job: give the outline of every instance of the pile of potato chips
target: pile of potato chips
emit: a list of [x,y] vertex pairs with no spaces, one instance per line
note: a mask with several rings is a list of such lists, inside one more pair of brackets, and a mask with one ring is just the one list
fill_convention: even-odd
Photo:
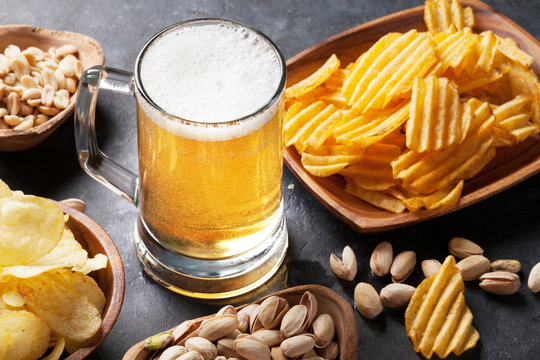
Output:
[[65,348],[70,354],[79,348],[98,331],[101,325],[101,314],[106,302],[105,296],[94,280],[85,274],[107,267],[107,257],[100,253],[93,258],[88,258],[88,254],[75,239],[73,234],[66,226],[67,217],[58,206],[49,200],[12,191],[4,182],[0,182],[0,360],[59,359]]
[[473,33],[474,20],[472,8],[463,8],[457,0],[427,0],[424,17],[429,32],[388,33],[353,63],[341,69],[338,57],[332,55],[323,66],[310,76],[286,90],[286,113],[284,123],[284,146],[295,146],[307,171],[316,176],[343,175],[347,184],[345,190],[371,204],[395,213],[454,206],[458,203],[463,187],[463,181],[474,176],[495,156],[497,147],[514,145],[540,132],[540,87],[537,76],[530,67],[534,59],[519,48],[515,41],[495,35],[489,30],[480,34]]

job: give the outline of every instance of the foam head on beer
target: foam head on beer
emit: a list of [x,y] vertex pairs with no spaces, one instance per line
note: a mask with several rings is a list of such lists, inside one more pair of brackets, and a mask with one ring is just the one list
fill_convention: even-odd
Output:
[[[143,56],[140,71],[140,79],[147,94],[154,103],[170,114],[186,120],[203,123],[218,123],[239,119],[254,113],[268,103],[278,89],[282,75],[282,68],[278,55],[272,46],[254,31],[231,23],[202,22],[195,25],[177,27],[166,32],[153,41]],[[205,134],[212,138],[224,136],[231,137],[242,136],[262,126],[273,114],[259,114],[258,118],[240,128],[235,129],[236,134]],[[172,121],[167,121],[155,113],[151,118],[161,126],[178,135],[197,139],[203,134],[190,134],[190,129]]]

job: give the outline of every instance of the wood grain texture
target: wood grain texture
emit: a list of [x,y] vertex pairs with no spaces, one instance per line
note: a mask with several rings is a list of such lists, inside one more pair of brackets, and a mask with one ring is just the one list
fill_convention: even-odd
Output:
[[86,215],[62,203],[55,202],[62,209],[64,213],[69,215],[69,219],[67,225],[74,235],[77,240],[89,254],[89,256],[93,256],[99,253],[104,254],[108,257],[109,263],[106,269],[95,271],[90,274],[96,281],[106,296],[107,302],[104,309],[102,323],[98,333],[86,342],[84,346],[66,358],[66,360],[80,360],[85,358],[101,344],[112,329],[119,315],[123,303],[125,286],[125,276],[122,261],[119,253],[114,243],[107,233],[93,220]]
[[[304,285],[279,291],[261,298],[254,302],[259,304],[267,298],[271,296],[280,296],[286,299],[291,306],[299,303],[301,298],[305,291],[309,291],[317,298],[318,304],[318,314],[329,314],[334,321],[340,350],[339,360],[345,360],[356,359],[358,346],[358,333],[356,325],[355,315],[349,303],[339,295],[326,287],[318,285]],[[152,354],[144,349],[146,339],[132,346],[124,355],[123,360],[148,360]],[[237,312],[248,304],[236,307]],[[201,320],[215,315],[210,315],[194,320]]]
[[[414,213],[409,212],[395,214],[376,208],[345,192],[345,180],[337,175],[325,178],[316,177],[305,171],[301,163],[301,158],[293,146],[284,149],[284,161],[291,171],[306,188],[331,212],[359,233],[376,233],[395,229],[428,220],[466,207],[502,191],[537,173],[540,169],[540,137],[538,135],[510,148],[498,148],[496,157],[475,177],[466,181],[461,199],[456,207],[436,210],[421,210]],[[288,79],[287,86],[297,83],[323,64],[330,55],[334,53],[339,57],[343,66],[356,60],[359,55],[366,50],[381,37],[389,32],[405,32],[411,29],[426,31],[423,19],[423,6],[392,14],[348,30],[321,42],[291,58],[287,63]],[[476,23],[474,31],[478,33],[489,29],[499,36],[510,37],[517,41],[520,47],[536,59],[532,66],[535,73],[540,74],[540,43],[524,30],[509,19],[483,3],[475,0],[462,0],[462,5],[473,7]]]
[[[103,65],[104,61],[104,53],[100,44],[95,40],[87,36],[73,32],[49,30],[26,25],[4,25],[0,27],[0,51],[3,51],[10,43],[18,46],[23,50],[31,46],[37,47],[45,51],[52,47],[59,47],[66,44],[70,44],[74,45],[78,48],[79,52],[78,56],[85,69],[95,65]],[[45,123],[34,127],[28,130],[0,130],[0,151],[12,152],[25,150],[36,145],[47,137],[67,119],[73,112],[75,108],[78,91],[71,96],[68,107]]]

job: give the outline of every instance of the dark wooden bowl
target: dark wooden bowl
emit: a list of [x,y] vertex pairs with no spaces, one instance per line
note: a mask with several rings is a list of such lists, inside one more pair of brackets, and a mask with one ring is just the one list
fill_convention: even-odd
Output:
[[[0,27],[0,51],[3,51],[7,45],[12,44],[19,46],[23,50],[28,47],[33,46],[46,51],[52,46],[57,47],[67,44],[75,45],[79,50],[79,59],[85,69],[95,65],[102,65],[104,62],[104,54],[101,45],[95,40],[87,36],[73,32],[49,30],[26,25],[4,25]],[[71,96],[68,107],[45,123],[34,127],[28,130],[0,130],[0,151],[12,152],[26,150],[36,145],[47,137],[67,119],[74,112],[78,89],[77,92]]]
[[[377,233],[402,227],[428,220],[460,209],[475,203],[506,189],[535,174],[540,170],[540,137],[539,135],[511,148],[498,148],[496,157],[475,177],[465,182],[461,200],[456,207],[437,210],[421,210],[415,213],[407,212],[395,214],[376,208],[349,194],[344,189],[345,183],[343,178],[337,175],[325,178],[315,177],[303,169],[300,156],[293,146],[284,149],[284,159],[286,164],[303,185],[330,211],[356,231],[363,233]],[[423,5],[383,17],[343,32],[319,43],[295,56],[287,62],[288,86],[296,83],[310,74],[324,63],[331,54],[335,53],[344,65],[355,61],[360,54],[364,52],[381,37],[389,32],[405,32],[411,29],[426,30],[423,20]],[[474,31],[492,30],[495,34],[515,39],[521,48],[540,62],[540,43],[524,30],[509,19],[483,3],[475,0],[461,0],[462,5],[473,7],[476,23]],[[536,73],[540,74],[540,63],[536,62],[531,66]]]
[[[261,298],[254,302],[259,304],[268,297],[276,295],[285,298],[291,305],[299,303],[302,296],[305,291],[309,291],[317,298],[318,304],[318,313],[326,313],[330,315],[334,321],[340,350],[339,360],[345,360],[356,359],[358,348],[358,331],[356,325],[355,315],[352,308],[346,300],[342,297],[328,288],[320,285],[304,285],[279,291]],[[123,360],[146,360],[150,358],[151,353],[144,349],[146,338],[132,347],[124,355]],[[236,308],[237,312],[248,304]],[[213,315],[195,319],[199,320],[213,316]]]
[[89,254],[89,257],[99,253],[105,254],[108,258],[109,262],[107,268],[90,273],[94,278],[106,296],[107,302],[104,309],[102,324],[97,334],[88,341],[84,347],[71,354],[66,360],[80,360],[85,358],[101,344],[112,329],[119,315],[123,303],[125,286],[125,277],[124,270],[120,255],[114,243],[107,233],[93,220],[86,215],[66,205],[56,202],[64,212],[70,216],[67,225],[74,235],[77,240]]

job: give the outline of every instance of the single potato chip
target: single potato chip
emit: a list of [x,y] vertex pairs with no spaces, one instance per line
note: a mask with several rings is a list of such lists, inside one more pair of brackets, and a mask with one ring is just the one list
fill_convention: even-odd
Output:
[[39,359],[45,352],[48,346],[50,335],[50,330],[46,323],[35,315],[27,311],[11,311],[0,315],[0,360],[18,360]]
[[440,358],[445,358],[452,352],[459,356],[465,351],[475,346],[479,338],[479,334],[472,324],[473,315],[466,305],[463,294],[465,287],[460,271],[455,265],[455,260],[452,256],[448,256],[438,272],[434,275],[424,280],[417,288],[412,297],[405,314],[405,324],[407,333],[416,350],[429,360],[435,352]]
[[56,360],[60,359],[65,347],[65,338],[60,336],[57,340],[55,345],[52,351],[44,358],[41,360]]
[[80,269],[86,264],[88,257],[87,251],[83,249],[79,242],[75,238],[72,232],[66,228],[63,232],[61,240],[58,243],[51,251],[38,259],[29,263],[30,266],[49,266],[53,265],[63,267],[75,268]]
[[108,258],[103,254],[95,254],[97,255],[93,258],[88,258],[84,266],[79,269],[76,270],[78,270],[84,274],[87,274],[93,271],[94,271],[102,269],[107,268],[108,260]]
[[457,143],[461,143],[465,138],[473,116],[471,108],[460,101],[458,90],[452,82],[445,78],[437,78],[432,75],[425,79],[417,78],[413,86],[412,97],[408,120],[406,124],[406,144],[408,148],[419,153],[438,151]]
[[474,24],[474,18],[472,9],[469,7],[463,8],[458,0],[452,0],[451,2],[448,0],[426,0],[424,12],[424,21],[429,31],[442,32],[448,30],[452,24],[458,29],[461,30],[465,27],[473,28]]
[[286,99],[296,98],[301,96],[316,88],[318,86],[322,84],[331,77],[332,74],[339,68],[340,62],[336,55],[334,54],[326,61],[324,65],[311,75],[307,78],[292,86],[286,89],[285,96]]
[[[361,57],[345,81],[343,87],[343,93],[354,110],[360,114],[370,109],[377,110],[383,109],[393,101],[399,100],[399,96],[410,91],[416,77],[425,75],[437,60],[434,43],[426,33],[419,33],[414,29],[405,34],[401,35],[388,44],[387,48],[374,59],[370,56]],[[393,38],[387,35],[378,41],[386,43]],[[379,48],[376,43],[367,54],[373,49]]]
[[11,190],[7,184],[1,180],[0,181],[0,198],[9,197],[13,196],[13,194]]
[[50,200],[28,195],[0,198],[0,267],[32,262],[48,253],[60,241],[64,228],[64,218],[61,209]]
[[100,314],[103,312],[104,307],[106,303],[106,298],[102,291],[99,287],[95,280],[79,271],[71,270],[62,270],[57,272],[66,282],[69,286],[76,290],[87,297],[90,301],[98,310]]
[[70,286],[63,278],[55,276],[49,273],[43,273],[38,276],[20,281],[18,285],[18,289],[25,301],[26,307],[46,322],[51,329],[60,336],[68,337],[76,341],[84,341],[90,338],[98,331],[101,324],[101,317],[99,312],[96,307],[92,304],[88,298]]
[[347,183],[345,191],[355,196],[372,205],[386,210],[395,213],[402,213],[406,208],[401,201],[389,195],[376,191],[366,190],[355,184],[353,180],[346,178]]

